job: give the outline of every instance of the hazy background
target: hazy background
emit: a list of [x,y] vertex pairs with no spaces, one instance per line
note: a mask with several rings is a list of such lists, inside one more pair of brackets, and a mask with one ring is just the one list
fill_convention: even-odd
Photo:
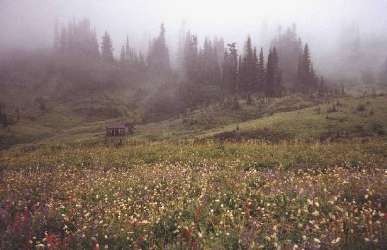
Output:
[[[127,34],[135,48],[145,50],[148,46],[148,41],[158,33],[160,23],[165,23],[167,31],[167,37],[172,53],[177,43],[177,34],[184,22],[187,28],[198,34],[202,40],[205,36],[223,36],[226,42],[236,41],[240,44],[250,33],[256,46],[267,46],[281,25],[283,29],[295,22],[301,37],[310,44],[317,63],[326,62],[346,40],[356,39],[354,30],[358,29],[363,44],[387,44],[387,0],[285,0],[241,0],[237,1],[215,0],[197,0],[193,1],[175,0],[58,0],[0,0],[0,46],[0,50],[19,48],[38,48],[51,46],[54,26],[55,22],[64,23],[72,19],[89,18],[96,28],[99,38],[106,29],[111,34],[117,54]],[[383,58],[387,54],[386,49]]]

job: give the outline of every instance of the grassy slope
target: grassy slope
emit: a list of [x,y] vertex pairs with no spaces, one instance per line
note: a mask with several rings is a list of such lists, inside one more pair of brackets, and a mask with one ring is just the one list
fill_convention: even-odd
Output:
[[[387,113],[384,109],[387,105],[387,97],[383,96],[375,97],[347,97],[320,104],[297,96],[293,96],[272,100],[268,103],[257,101],[251,105],[241,102],[239,110],[231,110],[220,105],[212,105],[206,108],[199,109],[178,118],[155,123],[150,123],[136,126],[136,134],[128,139],[139,142],[191,138],[212,138],[235,139],[236,135],[233,131],[238,127],[240,128],[240,137],[247,139],[263,139],[273,141],[288,139],[320,139],[324,140],[336,137],[344,137],[382,135],[387,131]],[[34,121],[23,120],[7,130],[1,129],[0,134],[4,140],[8,136],[12,138],[16,144],[21,143],[55,144],[68,143],[72,144],[85,143],[100,143],[104,141],[104,123],[115,120],[103,118],[83,116],[73,111],[72,107],[87,106],[93,104],[92,100],[85,103],[72,106],[59,105],[44,114],[39,114]],[[334,105],[338,112],[328,112]],[[124,110],[127,106],[121,105]],[[362,111],[360,106],[365,107]]]
[[[122,92],[117,99],[111,96],[115,93],[103,94],[87,97],[80,100],[52,100],[47,103],[48,110],[44,111],[39,110],[33,101],[22,113],[20,121],[6,129],[0,129],[0,137],[3,147],[19,144],[34,143],[45,144],[103,142],[105,122],[110,122],[116,120],[132,120],[137,115],[130,111],[132,107],[126,102]],[[137,130],[134,139],[142,141],[189,137],[204,133],[209,129],[236,122],[252,119],[283,110],[292,110],[316,104],[297,96],[293,96],[274,100],[267,104],[257,102],[252,105],[240,104],[241,108],[237,110],[231,110],[220,105],[212,105],[208,107],[196,110],[184,116],[177,118],[155,123],[151,123],[137,126]],[[117,118],[109,117],[112,112],[117,114]]]
[[[387,101],[387,97],[383,96],[371,97],[356,98],[350,97],[338,99],[318,106],[295,111],[278,113],[273,115],[258,119],[230,125],[220,128],[212,130],[205,135],[205,137],[212,137],[225,132],[233,131],[239,126],[241,136],[247,138],[256,139],[265,139],[271,135],[277,135],[283,139],[325,139],[333,136],[346,137],[375,135],[380,136],[387,132],[387,113],[386,109]],[[335,105],[337,112],[332,112],[328,111]]]
[[[0,152],[0,163],[8,168],[3,172],[0,184],[0,199],[6,205],[2,211],[10,230],[0,229],[0,241],[4,249],[20,249],[40,245],[55,244],[58,248],[71,249],[91,249],[95,244],[114,249],[163,249],[186,249],[190,248],[209,249],[277,249],[291,249],[296,246],[307,249],[382,249],[386,245],[387,183],[387,144],[385,140],[376,138],[367,142],[357,139],[327,143],[290,142],[272,143],[258,142],[220,143],[216,142],[176,144],[172,142],[148,143],[118,147],[101,145],[57,146],[44,146],[28,153],[13,149],[7,152]],[[28,217],[24,217],[25,226],[20,227],[20,219],[26,207],[30,208]]]
[[[118,119],[128,119],[133,115],[131,111],[131,104],[126,101],[128,93],[120,93],[117,98],[112,98],[116,93],[106,93],[102,92],[78,99],[74,96],[67,100],[57,99],[52,99],[45,101],[46,110],[40,110],[37,103],[30,97],[23,103],[18,103],[8,104],[7,110],[10,115],[11,120],[15,120],[16,116],[14,109],[19,106],[21,110],[20,120],[6,129],[0,128],[0,148],[7,148],[15,144],[48,143],[54,142],[61,143],[95,141],[95,137],[101,137],[104,131],[104,122],[107,122]],[[0,96],[1,99],[11,103],[11,101],[3,96]]]
[[[386,97],[368,98],[340,98],[339,112],[327,113],[327,109],[338,101],[318,106],[292,111],[300,102],[293,98],[276,100],[267,105],[242,105],[242,110],[219,112],[217,107],[210,107],[177,119],[139,126],[135,136],[130,138],[131,144],[118,147],[103,144],[103,121],[82,122],[74,126],[57,124],[64,127],[60,133],[37,140],[43,146],[33,149],[23,146],[0,152],[0,167],[4,167],[0,184],[0,201],[4,204],[2,212],[9,230],[0,229],[0,248],[9,249],[16,248],[21,249],[50,244],[61,248],[86,249],[95,248],[96,244],[114,249],[132,248],[136,249],[189,248],[212,249],[292,249],[298,247],[308,249],[382,249],[386,245],[387,183],[387,145],[385,137],[380,136],[386,127]],[[245,139],[256,138],[266,139],[270,133],[282,139],[277,143],[260,141],[225,142],[212,140],[215,136],[235,129],[238,124]],[[338,133],[344,139],[325,143],[309,139]],[[53,126],[58,119],[53,116],[38,120],[39,124]],[[192,136],[209,140],[176,140]],[[357,111],[360,103],[366,108],[362,111]],[[95,141],[95,145],[85,144],[86,141]],[[367,141],[357,136],[368,136]],[[29,216],[24,216],[27,207]],[[21,228],[20,220],[25,222]]]

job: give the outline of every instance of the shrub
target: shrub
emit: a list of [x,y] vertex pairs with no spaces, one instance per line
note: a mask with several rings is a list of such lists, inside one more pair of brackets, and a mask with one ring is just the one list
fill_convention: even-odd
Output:
[[327,109],[327,113],[331,113],[338,112],[337,106],[335,105],[333,105]]
[[361,103],[362,104],[358,104],[357,108],[356,106],[356,111],[358,112],[362,112],[366,111],[366,106],[365,105]]
[[373,123],[371,126],[371,131],[377,134],[378,135],[385,135],[385,131],[383,125],[379,123]]

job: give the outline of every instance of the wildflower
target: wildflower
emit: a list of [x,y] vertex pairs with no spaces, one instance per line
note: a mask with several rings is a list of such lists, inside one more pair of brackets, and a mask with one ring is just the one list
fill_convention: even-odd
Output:
[[36,249],[44,249],[45,247],[45,245],[41,243],[36,245]]
[[320,244],[322,242],[317,238],[315,238],[313,239],[315,243]]
[[341,238],[339,237],[331,241],[332,244],[338,244],[336,243],[340,242]]

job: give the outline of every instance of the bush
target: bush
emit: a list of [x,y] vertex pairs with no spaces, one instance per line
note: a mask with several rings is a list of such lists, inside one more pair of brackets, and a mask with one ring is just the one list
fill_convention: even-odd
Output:
[[378,135],[385,135],[385,131],[383,125],[379,123],[375,123],[371,125],[371,131],[377,134]]
[[366,111],[366,106],[363,104],[358,104],[357,108],[356,106],[356,111],[358,112],[362,112]]
[[331,113],[338,112],[337,106],[335,105],[333,105],[327,109],[327,113]]

